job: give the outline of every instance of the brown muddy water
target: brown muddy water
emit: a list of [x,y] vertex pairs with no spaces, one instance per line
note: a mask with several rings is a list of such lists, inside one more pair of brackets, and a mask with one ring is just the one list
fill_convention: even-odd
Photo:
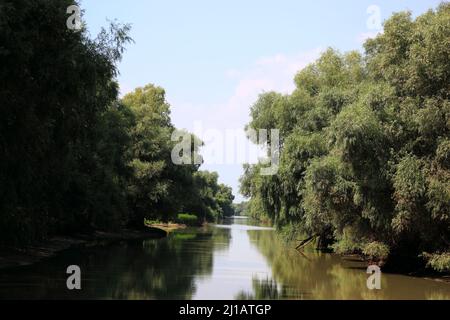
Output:
[[[279,240],[273,229],[264,227],[249,219],[235,218],[220,224],[199,228],[190,228],[173,232],[165,239],[124,242],[105,247],[94,247],[70,249],[55,257],[30,266],[0,271],[0,299],[413,299],[450,299],[450,283],[392,274],[381,274],[381,290],[368,290],[366,283],[368,276],[365,265],[358,261],[332,254],[306,250],[303,255]],[[81,290],[68,290],[66,284],[68,265],[78,265],[81,269]]]

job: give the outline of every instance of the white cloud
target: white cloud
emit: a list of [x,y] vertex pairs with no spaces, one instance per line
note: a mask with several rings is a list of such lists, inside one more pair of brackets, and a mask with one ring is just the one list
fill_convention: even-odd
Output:
[[[219,101],[214,105],[197,105],[185,102],[172,104],[172,118],[176,127],[185,128],[192,132],[197,124],[201,123],[203,132],[210,130],[220,131],[225,136],[227,130],[239,130],[237,140],[245,139],[244,127],[250,120],[249,114],[251,105],[257,100],[259,94],[270,91],[275,91],[288,94],[295,90],[294,77],[297,72],[318,58],[323,48],[315,49],[291,55],[281,53],[271,56],[257,58],[254,63],[246,68],[225,70],[224,74],[229,80],[235,82],[235,88],[232,95],[226,101]],[[216,166],[212,165],[204,165],[201,169],[212,169],[218,171],[221,179],[232,186],[236,195],[239,176],[242,174],[240,161],[243,157],[237,156],[234,164]],[[202,153],[206,156],[216,153],[218,144],[224,145],[224,157],[232,153],[236,154],[237,147],[217,139],[217,145],[212,141],[205,145]],[[247,148],[246,162],[255,162],[261,154],[261,149],[254,145]],[[200,134],[200,138],[205,138]]]
[[[238,74],[236,87],[233,96],[231,96],[226,104],[225,110],[244,110],[248,112],[249,108],[253,102],[255,102],[259,94],[265,91],[276,91],[284,93],[291,93],[295,87],[293,80],[296,73],[303,68],[317,59],[323,50],[320,47],[319,48],[293,55],[288,55],[280,53],[272,56],[258,58],[255,63],[246,69],[239,70]],[[241,119],[242,115],[234,115],[234,119]]]
[[[230,69],[225,72],[225,76],[233,78],[229,80],[237,82],[233,93],[226,101],[220,102],[214,105],[204,106],[195,106],[191,103],[174,104],[172,116],[176,125],[192,131],[196,123],[202,122],[202,127],[206,130],[210,129],[222,131],[241,129],[244,136],[243,129],[250,119],[249,114],[250,108],[257,99],[259,94],[270,91],[275,91],[287,94],[291,93],[295,88],[293,79],[297,72],[318,58],[323,49],[319,48],[292,55],[280,54],[256,59],[254,63],[248,67],[243,69]],[[210,142],[209,147],[214,148]]]

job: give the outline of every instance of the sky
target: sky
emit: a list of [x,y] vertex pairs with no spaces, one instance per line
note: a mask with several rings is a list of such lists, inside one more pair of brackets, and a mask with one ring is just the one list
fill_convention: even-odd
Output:
[[389,0],[384,1],[346,0],[337,1],[263,0],[193,0],[189,1],[159,0],[81,0],[81,8],[90,33],[93,37],[112,20],[132,24],[131,34],[135,43],[129,44],[119,67],[120,75],[118,79],[122,95],[150,83],[164,88],[170,105],[172,122],[179,129],[186,129],[202,138],[206,145],[202,152],[205,162],[200,169],[219,172],[219,181],[232,187],[237,203],[244,199],[239,193],[239,178],[242,174],[242,163],[247,162],[254,163],[263,151],[245,139],[244,127],[249,121],[249,111],[259,94],[269,91],[289,93],[294,89],[293,77],[298,71],[319,57],[323,50],[329,47],[342,51],[361,50],[365,39],[374,36],[381,31],[380,24],[394,12],[409,10],[416,16],[440,4],[439,0]]

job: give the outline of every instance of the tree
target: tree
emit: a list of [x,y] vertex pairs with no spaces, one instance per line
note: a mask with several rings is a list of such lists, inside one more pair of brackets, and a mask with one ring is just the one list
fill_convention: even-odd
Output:
[[[201,208],[207,220],[231,213],[232,190],[217,183],[217,175],[198,173],[199,164],[176,165],[172,162],[171,153],[176,143],[170,139],[175,129],[170,120],[170,108],[163,89],[150,84],[118,99],[117,68],[126,44],[132,41],[128,35],[130,26],[112,23],[108,30],[103,29],[95,39],[90,38],[86,29],[74,32],[66,27],[66,10],[74,1],[44,1],[5,0],[0,5],[0,58],[2,65],[0,72],[0,104],[3,116],[0,120],[0,237],[0,244],[22,245],[40,240],[55,234],[86,233],[96,230],[116,230],[126,226],[142,229],[145,218],[169,221],[187,209]],[[191,134],[193,158],[197,158],[201,142]]]
[[[268,177],[259,175],[261,164],[244,166],[244,174],[241,180],[241,192],[249,198],[249,214],[268,216],[281,229],[291,225],[299,233],[311,235],[318,234],[320,239],[334,239],[334,249],[341,252],[366,252],[370,247],[371,257],[378,248],[382,257],[389,253],[393,262],[397,256],[417,257],[422,256],[445,257],[449,249],[450,237],[449,201],[450,197],[450,174],[448,162],[450,120],[449,86],[450,56],[450,4],[444,2],[435,11],[431,10],[413,20],[410,13],[397,13],[386,21],[383,33],[365,43],[365,55],[354,52],[342,54],[332,49],[325,51],[319,59],[299,72],[295,78],[296,88],[292,94],[286,96],[273,92],[263,94],[252,107],[249,127],[253,129],[279,128],[282,132],[279,175]],[[435,255],[421,255],[425,252],[436,252]]]
[[[129,26],[112,25],[109,32],[104,30],[97,39],[90,39],[85,29],[75,33],[65,27],[66,9],[74,1],[13,1],[5,0],[0,7],[0,59],[2,63],[0,74],[2,85],[0,89],[0,103],[3,115],[0,121],[0,147],[2,160],[0,166],[0,215],[1,242],[21,243],[40,239],[51,233],[88,229],[101,221],[97,211],[100,194],[108,194],[112,192],[110,179],[115,179],[108,172],[110,168],[103,168],[99,162],[102,152],[97,149],[104,137],[98,136],[98,128],[105,120],[105,113],[117,98],[116,63],[120,60],[125,44],[130,41],[128,34]],[[113,201],[113,196],[101,200]]]

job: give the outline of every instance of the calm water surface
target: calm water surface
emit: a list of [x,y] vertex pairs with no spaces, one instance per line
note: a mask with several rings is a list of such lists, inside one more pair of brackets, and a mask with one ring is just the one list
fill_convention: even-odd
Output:
[[[361,262],[341,258],[335,255],[312,251],[299,254],[295,249],[285,246],[277,237],[273,229],[259,226],[253,221],[241,218],[229,220],[223,224],[182,230],[172,233],[166,239],[125,242],[105,247],[71,249],[56,257],[32,266],[0,271],[0,299],[218,299],[450,299],[450,284],[429,280],[398,275],[382,274],[382,290],[368,290],[366,286],[367,275]],[[80,265],[82,273],[82,291],[70,291],[66,289],[66,268],[70,265]]]

